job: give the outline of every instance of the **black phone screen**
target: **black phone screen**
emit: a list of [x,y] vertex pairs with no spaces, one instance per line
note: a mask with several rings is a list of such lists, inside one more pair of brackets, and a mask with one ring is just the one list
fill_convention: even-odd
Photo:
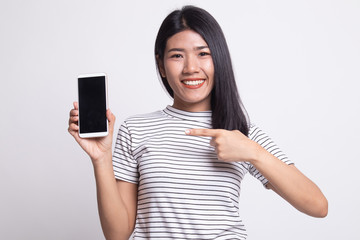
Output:
[[81,133],[107,132],[106,109],[106,83],[105,76],[97,76],[95,77],[88,77],[78,78],[78,84],[79,106],[79,119],[80,133]]

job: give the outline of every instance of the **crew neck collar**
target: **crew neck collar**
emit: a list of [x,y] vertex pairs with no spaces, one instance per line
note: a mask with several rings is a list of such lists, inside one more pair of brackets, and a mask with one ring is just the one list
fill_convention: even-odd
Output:
[[207,123],[211,123],[212,119],[211,120],[212,115],[212,111],[211,110],[209,111],[191,112],[178,109],[169,105],[162,111],[166,114],[172,117],[173,117],[186,120],[197,121]]

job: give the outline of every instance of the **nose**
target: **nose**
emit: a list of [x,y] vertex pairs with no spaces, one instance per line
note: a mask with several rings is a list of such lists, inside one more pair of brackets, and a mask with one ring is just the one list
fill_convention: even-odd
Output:
[[199,72],[199,64],[198,59],[194,56],[189,56],[185,59],[184,64],[183,73],[186,74],[190,74]]

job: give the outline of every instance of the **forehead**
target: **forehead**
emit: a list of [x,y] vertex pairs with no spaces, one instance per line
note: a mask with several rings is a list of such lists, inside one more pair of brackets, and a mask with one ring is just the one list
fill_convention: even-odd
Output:
[[196,32],[192,30],[185,30],[183,31],[178,33],[169,38],[166,45],[166,49],[177,48],[191,49],[194,48],[208,46],[206,42],[201,36],[201,35]]

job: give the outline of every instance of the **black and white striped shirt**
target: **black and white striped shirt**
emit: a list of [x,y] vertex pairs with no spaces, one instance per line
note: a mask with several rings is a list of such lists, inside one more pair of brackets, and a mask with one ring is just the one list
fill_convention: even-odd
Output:
[[[185,130],[195,128],[211,128],[211,111],[199,112],[187,112],[168,106],[163,110],[148,114],[133,116],[124,121],[119,130],[113,156],[113,165],[116,178],[131,183],[138,184],[138,204],[136,224],[134,232],[134,239],[246,239],[247,234],[239,212],[239,199],[241,187],[241,182],[247,172],[254,176],[266,186],[267,181],[252,165],[246,162],[225,162],[218,160],[213,147],[209,143],[211,138],[185,135]],[[288,164],[292,163],[271,140],[266,134],[257,127],[251,126],[249,138],[257,142],[275,156]]]

